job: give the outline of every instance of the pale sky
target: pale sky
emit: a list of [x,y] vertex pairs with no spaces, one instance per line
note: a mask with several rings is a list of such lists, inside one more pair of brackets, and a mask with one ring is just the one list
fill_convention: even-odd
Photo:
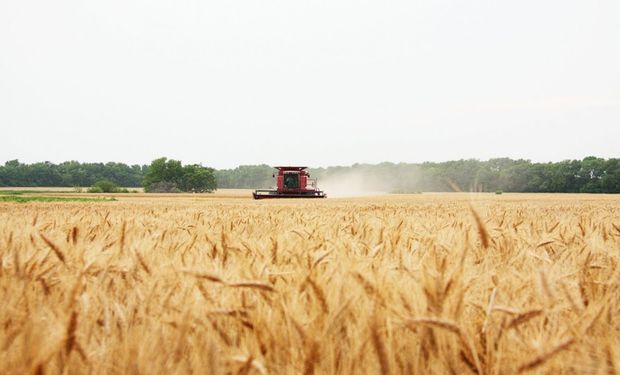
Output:
[[507,157],[551,161],[589,156],[620,157],[620,0],[421,1],[261,0],[220,1],[102,0],[0,0],[0,163],[17,158],[24,162],[77,160],[146,163],[159,156],[226,169],[242,164],[303,164],[313,166],[344,165],[356,163],[440,161],[467,158]]

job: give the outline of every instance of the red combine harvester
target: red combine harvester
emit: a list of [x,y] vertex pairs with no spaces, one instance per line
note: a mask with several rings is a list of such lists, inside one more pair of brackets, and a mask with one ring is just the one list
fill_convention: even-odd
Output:
[[277,166],[278,172],[274,177],[276,178],[276,190],[270,189],[258,189],[253,192],[254,199],[289,198],[326,198],[326,194],[317,188],[317,179],[310,179],[310,174],[306,171],[307,167],[285,166]]

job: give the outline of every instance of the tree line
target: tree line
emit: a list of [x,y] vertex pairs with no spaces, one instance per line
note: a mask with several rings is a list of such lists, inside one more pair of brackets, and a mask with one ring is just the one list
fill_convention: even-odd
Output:
[[21,163],[17,160],[10,160],[0,167],[0,186],[7,187],[91,187],[93,192],[120,192],[119,187],[144,187],[146,192],[209,192],[215,190],[217,186],[213,169],[195,164],[182,165],[180,161],[164,158],[155,159],[150,165],[128,165],[121,163],[82,163],[75,161],[70,161],[57,164],[46,162],[42,162],[30,164]]
[[[567,160],[559,162],[537,163],[522,159],[499,158],[483,161],[472,159],[443,162],[360,164],[310,169],[311,176],[319,179],[319,187],[324,182],[353,180],[371,191],[412,192],[464,190],[462,191],[556,192],[620,193],[620,158],[605,159],[594,157],[587,157],[581,160]],[[273,168],[265,164],[241,166],[233,169],[217,170],[199,165],[182,165],[180,161],[160,158],[147,165],[128,165],[121,163],[82,163],[72,161],[56,164],[45,162],[30,164],[21,163],[17,160],[7,161],[0,169],[0,186],[91,186],[100,180],[107,180],[124,187],[144,186],[152,191],[211,191],[217,188],[267,188],[273,185]]]
[[128,187],[138,187],[142,186],[143,177],[148,165],[127,165],[123,163],[110,162],[106,163],[81,163],[77,161],[69,161],[58,164],[47,162],[41,162],[30,164],[21,163],[17,160],[10,160],[0,167],[0,186],[43,187],[85,187],[92,186],[99,181],[104,180],[112,181],[119,186]]
[[[359,164],[309,169],[311,176],[319,179],[319,186],[326,188],[325,183],[329,184],[340,180],[344,183],[361,184],[367,191],[383,191],[408,193],[417,192],[446,192],[455,190],[493,192],[501,191],[514,192],[620,193],[620,159],[616,158],[605,159],[596,157],[587,157],[581,160],[567,160],[559,162],[537,163],[522,159],[498,158],[483,161],[472,159],[442,162]],[[216,171],[216,180],[219,188],[263,188],[273,185],[273,168],[264,165],[242,166],[232,169]]]

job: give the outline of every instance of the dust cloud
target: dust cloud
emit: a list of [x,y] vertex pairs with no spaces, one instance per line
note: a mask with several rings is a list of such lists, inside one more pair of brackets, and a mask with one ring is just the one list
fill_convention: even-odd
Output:
[[398,188],[390,180],[373,174],[361,171],[347,171],[323,177],[319,177],[318,182],[319,189],[323,190],[329,197],[358,197],[389,194]]

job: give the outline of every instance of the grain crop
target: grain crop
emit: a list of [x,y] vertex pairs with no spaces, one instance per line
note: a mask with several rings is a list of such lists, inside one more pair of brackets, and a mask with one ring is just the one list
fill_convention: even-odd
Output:
[[0,203],[0,374],[187,374],[469,374],[558,373],[615,374],[620,367],[620,197],[603,195],[452,194],[384,196],[342,199],[255,201],[237,195],[119,195],[116,201]]

